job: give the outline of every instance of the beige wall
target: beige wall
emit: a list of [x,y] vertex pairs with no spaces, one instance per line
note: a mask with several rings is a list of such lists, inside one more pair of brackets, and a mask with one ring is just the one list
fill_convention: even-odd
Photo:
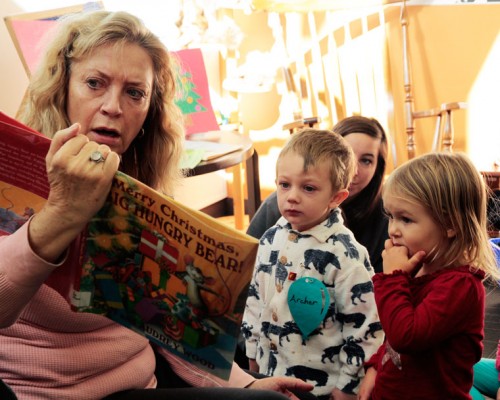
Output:
[[[410,52],[412,61],[413,83],[413,94],[416,110],[431,108],[444,102],[457,101],[466,101],[469,107],[464,111],[459,111],[454,114],[455,131],[455,149],[468,152],[480,169],[489,169],[495,157],[500,157],[500,114],[497,110],[500,104],[500,78],[498,74],[500,70],[500,4],[481,5],[431,6],[408,6]],[[403,160],[405,156],[404,113],[404,95],[402,71],[401,38],[401,29],[399,21],[399,9],[391,7],[386,16],[389,39],[390,62],[389,67],[395,107],[394,117],[399,158]],[[421,120],[416,122],[417,149],[419,153],[431,147],[434,126],[428,121]]]
[[[468,152],[480,169],[490,169],[495,158],[500,157],[500,114],[497,110],[499,104],[500,82],[498,75],[500,68],[500,4],[470,4],[419,6],[408,6],[410,54],[412,62],[413,82],[413,94],[415,110],[419,110],[436,107],[445,102],[463,101],[468,103],[468,109],[454,112],[455,150]],[[402,40],[399,5],[385,6],[383,17],[367,20],[381,20],[385,27],[386,49],[383,59],[385,94],[377,99],[379,103],[384,96],[382,104],[375,105],[378,117],[394,139],[397,164],[407,160],[404,106],[405,96],[403,78]],[[325,32],[335,39],[341,38],[335,57],[344,57],[348,42],[343,39],[347,30],[352,32],[363,29],[362,24],[351,24],[347,27],[338,22],[340,13],[330,13],[330,19],[325,17],[326,13],[316,12],[313,16],[323,39]],[[240,52],[240,60],[244,61],[246,52],[261,46],[263,32],[269,32],[265,12],[259,12],[254,15],[244,17],[247,22],[240,24],[247,36]],[[288,39],[295,36],[292,46],[287,46],[291,58],[300,58],[307,49],[303,44],[310,41],[311,35],[307,25],[308,15],[303,13],[300,17],[289,14],[285,21],[299,20],[299,24],[288,31]],[[434,133],[434,121],[420,120],[415,122],[417,155],[430,150]],[[253,103],[254,119],[262,110],[270,121],[274,120],[268,113],[284,113],[282,107],[276,105],[275,93],[269,93]],[[357,54],[346,65],[345,71],[360,69],[361,63],[370,62],[371,48],[351,40],[349,44]],[[362,88],[354,88],[344,75],[341,81],[343,98],[335,98],[337,111],[349,101],[348,96],[360,97],[361,102],[367,100]],[[257,129],[270,129],[277,133],[280,129],[282,120],[275,119],[278,123]],[[339,72],[326,68],[325,75],[332,75]],[[274,38],[269,34],[267,38],[272,44],[266,48],[272,48]],[[359,111],[349,106],[344,112]],[[335,122],[335,116],[330,116],[329,121]],[[246,103],[242,103],[248,109],[252,107]]]

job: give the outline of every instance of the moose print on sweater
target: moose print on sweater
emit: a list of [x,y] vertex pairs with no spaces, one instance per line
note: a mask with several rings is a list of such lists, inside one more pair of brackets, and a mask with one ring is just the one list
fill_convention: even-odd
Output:
[[[362,365],[382,344],[383,335],[375,303],[371,278],[373,274],[367,250],[355,240],[353,235],[344,225],[339,209],[335,209],[324,222],[304,232],[296,232],[285,219],[281,218],[275,226],[266,231],[260,241],[255,267],[243,319],[242,329],[246,342],[246,352],[248,357],[257,361],[260,373],[272,376],[293,376],[311,383],[315,386],[313,392],[319,399],[328,399],[333,389],[338,388],[349,394],[357,393],[363,373]],[[300,323],[294,320],[288,304],[288,292],[294,281],[304,277],[314,278],[322,282],[330,297],[330,302],[322,320],[306,338],[300,328]]]

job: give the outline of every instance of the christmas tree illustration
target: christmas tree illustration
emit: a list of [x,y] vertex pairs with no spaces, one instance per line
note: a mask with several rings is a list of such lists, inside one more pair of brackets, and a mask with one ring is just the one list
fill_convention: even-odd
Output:
[[206,111],[206,108],[199,103],[200,95],[195,91],[196,87],[193,81],[191,73],[187,71],[181,70],[178,75],[178,79],[177,84],[179,89],[177,98],[176,103],[181,110],[184,115],[200,112]]

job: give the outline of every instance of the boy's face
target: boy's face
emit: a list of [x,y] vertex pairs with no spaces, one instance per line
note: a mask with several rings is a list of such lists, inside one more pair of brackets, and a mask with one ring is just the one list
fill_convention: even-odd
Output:
[[326,219],[331,209],[335,208],[348,196],[348,191],[344,189],[334,193],[331,182],[329,164],[325,161],[312,166],[305,172],[303,167],[304,163],[303,157],[294,153],[288,153],[280,159],[277,165],[277,193],[278,205],[281,215],[285,217],[294,230],[305,231],[317,225]]

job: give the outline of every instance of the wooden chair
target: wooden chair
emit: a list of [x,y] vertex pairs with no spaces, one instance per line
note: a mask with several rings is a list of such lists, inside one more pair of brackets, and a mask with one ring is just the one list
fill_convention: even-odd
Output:
[[299,92],[296,88],[293,75],[290,69],[283,67],[282,70],[286,85],[286,88],[289,96],[296,99],[296,105],[293,114],[294,120],[283,125],[283,130],[288,130],[291,134],[296,131],[306,127],[312,127],[321,121],[320,120],[319,116],[303,117],[303,110],[302,101],[307,101],[308,95],[307,88],[305,87]]
[[408,49],[408,28],[409,24],[407,15],[406,0],[404,0],[401,9],[401,17],[403,52],[403,66],[405,97],[405,113],[406,121],[407,151],[409,160],[415,156],[416,149],[415,140],[415,120],[422,118],[436,118],[436,124],[432,148],[432,151],[442,150],[451,152],[454,144],[454,134],[452,118],[453,111],[467,108],[466,102],[455,102],[443,103],[438,107],[430,109],[415,111],[414,108],[413,89],[411,75],[411,60]]
[[454,142],[454,136],[452,114],[453,111],[466,108],[467,104],[463,102],[453,102],[451,103],[443,103],[440,107],[426,110],[412,112],[412,116],[413,120],[421,118],[433,117],[436,118],[436,125],[432,147],[432,151],[437,151],[441,150],[451,152]]
[[302,118],[295,120],[294,121],[283,125],[283,130],[289,130],[290,134],[291,134],[296,131],[306,127],[312,127],[319,122],[319,118],[317,117],[310,117],[308,118]]

